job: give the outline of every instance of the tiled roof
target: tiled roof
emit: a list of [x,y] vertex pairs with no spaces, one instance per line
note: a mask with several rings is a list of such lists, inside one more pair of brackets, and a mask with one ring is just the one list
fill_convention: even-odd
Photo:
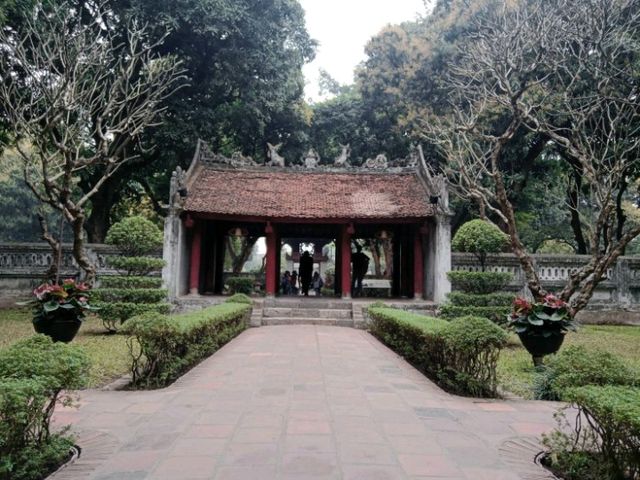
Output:
[[185,206],[185,211],[212,214],[275,218],[324,219],[357,219],[422,218],[434,215],[434,207],[429,202],[429,195],[416,175],[412,173],[358,173],[302,172],[274,170],[235,170],[215,169],[199,166],[189,181],[189,188]]

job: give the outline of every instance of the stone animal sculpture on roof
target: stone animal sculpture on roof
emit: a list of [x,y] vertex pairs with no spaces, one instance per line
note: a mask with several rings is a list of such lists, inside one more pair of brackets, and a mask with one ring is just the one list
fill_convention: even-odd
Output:
[[235,167],[250,167],[258,165],[251,156],[245,156],[240,152],[234,152],[229,160],[229,164]]
[[335,158],[334,162],[334,166],[338,167],[342,167],[349,166],[348,160],[350,156],[351,152],[350,144],[344,145],[340,144],[341,150],[342,148],[340,155]]
[[269,160],[266,165],[268,166],[285,167],[285,160],[278,152],[282,146],[282,142],[276,145],[272,145],[271,143],[267,142],[268,151],[267,156]]
[[314,169],[318,167],[320,162],[320,157],[318,153],[311,147],[303,159],[304,166],[309,169]]
[[366,160],[364,164],[365,168],[377,170],[383,170],[388,168],[388,160],[385,154],[379,154],[375,158],[370,158]]

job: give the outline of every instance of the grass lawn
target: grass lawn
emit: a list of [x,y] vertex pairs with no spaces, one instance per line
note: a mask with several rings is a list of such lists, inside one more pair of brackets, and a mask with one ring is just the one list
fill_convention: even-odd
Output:
[[[105,330],[100,320],[96,317],[90,317],[83,324],[72,344],[82,346],[90,357],[92,365],[90,373],[90,388],[103,386],[128,372],[128,349],[126,343],[126,337],[121,335],[105,335]],[[33,335],[34,331],[31,322],[31,315],[30,310],[20,309],[2,309],[0,313],[0,349],[6,348],[17,340]]]
[[[570,345],[580,345],[590,348],[596,348],[610,352],[624,359],[629,365],[640,369],[640,327],[628,326],[589,326],[581,326],[578,332],[567,334],[563,347]],[[527,351],[522,347],[517,336],[513,333],[510,338],[509,346],[502,351],[498,366],[498,373],[499,383],[502,389],[508,391],[525,398],[532,398],[531,388],[535,374],[531,358]]]

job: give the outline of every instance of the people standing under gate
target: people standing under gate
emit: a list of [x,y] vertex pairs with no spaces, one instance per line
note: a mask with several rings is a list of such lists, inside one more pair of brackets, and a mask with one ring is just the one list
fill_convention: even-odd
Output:
[[290,275],[290,271],[285,271],[281,279],[281,290],[283,295],[290,295],[291,291]]
[[352,297],[362,296],[363,280],[368,270],[369,261],[369,257],[362,252],[362,247],[358,244],[356,244],[356,252],[352,256],[352,274],[351,291]]
[[298,273],[294,270],[291,275],[290,280],[290,294],[293,295],[298,295]]
[[302,289],[302,293],[304,296],[308,296],[311,282],[312,278],[313,268],[313,259],[309,252],[305,251],[302,255],[300,259],[300,281]]
[[320,276],[319,272],[315,271],[313,275],[312,282],[312,288],[314,289],[316,297],[321,295],[321,290],[324,285],[324,283],[321,276]]

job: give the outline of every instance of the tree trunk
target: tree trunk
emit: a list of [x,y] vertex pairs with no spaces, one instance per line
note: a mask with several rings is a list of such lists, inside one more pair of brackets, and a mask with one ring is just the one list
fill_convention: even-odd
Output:
[[62,242],[61,238],[57,239],[50,233],[46,219],[42,213],[38,213],[38,218],[42,232],[41,238],[48,243],[52,250],[52,259],[51,264],[45,274],[46,281],[56,281],[59,277],[59,266],[61,265],[62,253]]
[[393,239],[386,239],[382,240],[382,244],[385,261],[386,274],[384,274],[384,278],[389,279],[393,278],[393,261],[394,263],[393,254]]
[[110,179],[104,183],[102,187],[94,194],[91,200],[91,213],[89,217],[86,221],[87,238],[89,243],[104,243],[106,235],[110,227],[110,214],[113,207],[118,199],[117,195],[119,183],[119,179]]
[[374,239],[368,239],[367,242],[368,246],[373,258],[375,274],[378,278],[382,277],[382,273],[380,253],[378,241]]
[[252,252],[253,248],[259,237],[244,237],[241,239],[240,252],[236,253],[231,237],[227,237],[227,246],[232,262],[232,270],[235,275],[241,273]]
[[84,227],[85,219],[84,214],[76,214],[72,223],[73,231],[73,256],[77,263],[84,272],[84,281],[92,287],[96,278],[96,268],[87,255],[85,248]]
[[580,173],[574,168],[572,177],[574,178],[568,193],[568,197],[571,219],[570,221],[577,247],[577,254],[584,255],[588,253],[588,246],[582,230],[582,225],[579,213],[579,193],[582,186],[582,181]]

